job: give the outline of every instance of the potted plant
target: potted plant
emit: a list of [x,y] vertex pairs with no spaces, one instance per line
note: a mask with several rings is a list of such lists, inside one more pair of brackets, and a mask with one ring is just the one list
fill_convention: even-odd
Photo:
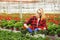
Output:
[[15,27],[17,29],[15,30],[20,29],[22,28],[25,21],[24,20],[20,20],[20,21],[15,23]]
[[55,36],[56,32],[57,25],[52,22],[51,21],[48,25],[48,35],[53,36]]
[[5,27],[12,30],[14,30],[14,22],[10,21],[8,21],[8,25]]
[[48,32],[48,30],[43,30],[43,34],[45,35],[49,35],[47,34]]
[[16,21],[20,21],[20,17],[15,17],[14,20]]
[[58,29],[56,30],[58,37],[60,37],[60,29]]
[[14,20],[10,20],[11,22],[15,24],[17,22]]
[[5,20],[11,20],[12,18],[12,16],[6,16]]
[[56,32],[53,30],[52,29],[49,33],[50,36],[55,36]]
[[60,24],[59,24],[56,30],[58,37],[60,37]]
[[7,24],[8,24],[6,20],[2,20],[1,23],[1,28],[3,28],[7,26]]
[[16,31],[18,31],[20,27],[20,24],[22,23],[18,22],[14,24],[14,26],[16,29]]

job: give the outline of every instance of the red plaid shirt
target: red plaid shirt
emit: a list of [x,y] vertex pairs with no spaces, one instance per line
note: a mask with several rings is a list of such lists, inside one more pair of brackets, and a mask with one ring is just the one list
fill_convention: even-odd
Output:
[[[30,24],[30,27],[33,31],[35,28],[41,28],[42,30],[45,26],[46,28],[46,20],[45,19],[41,20],[40,19],[39,22],[37,22],[38,20],[37,20],[36,16],[32,16],[34,17],[30,18],[28,22],[25,23],[28,25]],[[37,23],[38,23],[38,27],[37,27]]]

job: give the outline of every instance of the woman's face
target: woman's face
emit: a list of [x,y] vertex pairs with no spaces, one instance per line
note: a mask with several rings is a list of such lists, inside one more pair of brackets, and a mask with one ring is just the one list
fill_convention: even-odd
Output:
[[43,11],[42,7],[41,9],[38,9],[36,15],[39,19],[42,15]]
[[40,18],[42,15],[42,13],[37,13],[37,16]]
[[39,9],[37,12],[37,17],[41,17],[42,15],[42,10]]

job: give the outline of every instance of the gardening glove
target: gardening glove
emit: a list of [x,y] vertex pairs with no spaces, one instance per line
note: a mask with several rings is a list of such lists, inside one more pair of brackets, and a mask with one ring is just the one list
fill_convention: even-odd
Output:
[[34,31],[30,28],[27,28],[27,30],[31,33]]

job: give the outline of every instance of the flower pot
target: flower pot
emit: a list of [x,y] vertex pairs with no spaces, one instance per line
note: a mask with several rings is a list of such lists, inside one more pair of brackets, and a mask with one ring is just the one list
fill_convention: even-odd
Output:
[[9,29],[9,27],[6,27],[6,29]]
[[51,35],[47,36],[51,39],[49,40],[55,40],[56,37]]
[[58,37],[60,37],[60,34],[58,34]]
[[10,30],[14,30],[13,26],[12,28],[11,26]]
[[56,36],[54,35],[48,35],[51,36]]
[[19,28],[16,28],[16,31],[19,31]]
[[5,29],[5,27],[0,27],[3,29]]
[[0,27],[3,29],[5,27]]
[[55,34],[47,34],[50,36],[55,36]]

